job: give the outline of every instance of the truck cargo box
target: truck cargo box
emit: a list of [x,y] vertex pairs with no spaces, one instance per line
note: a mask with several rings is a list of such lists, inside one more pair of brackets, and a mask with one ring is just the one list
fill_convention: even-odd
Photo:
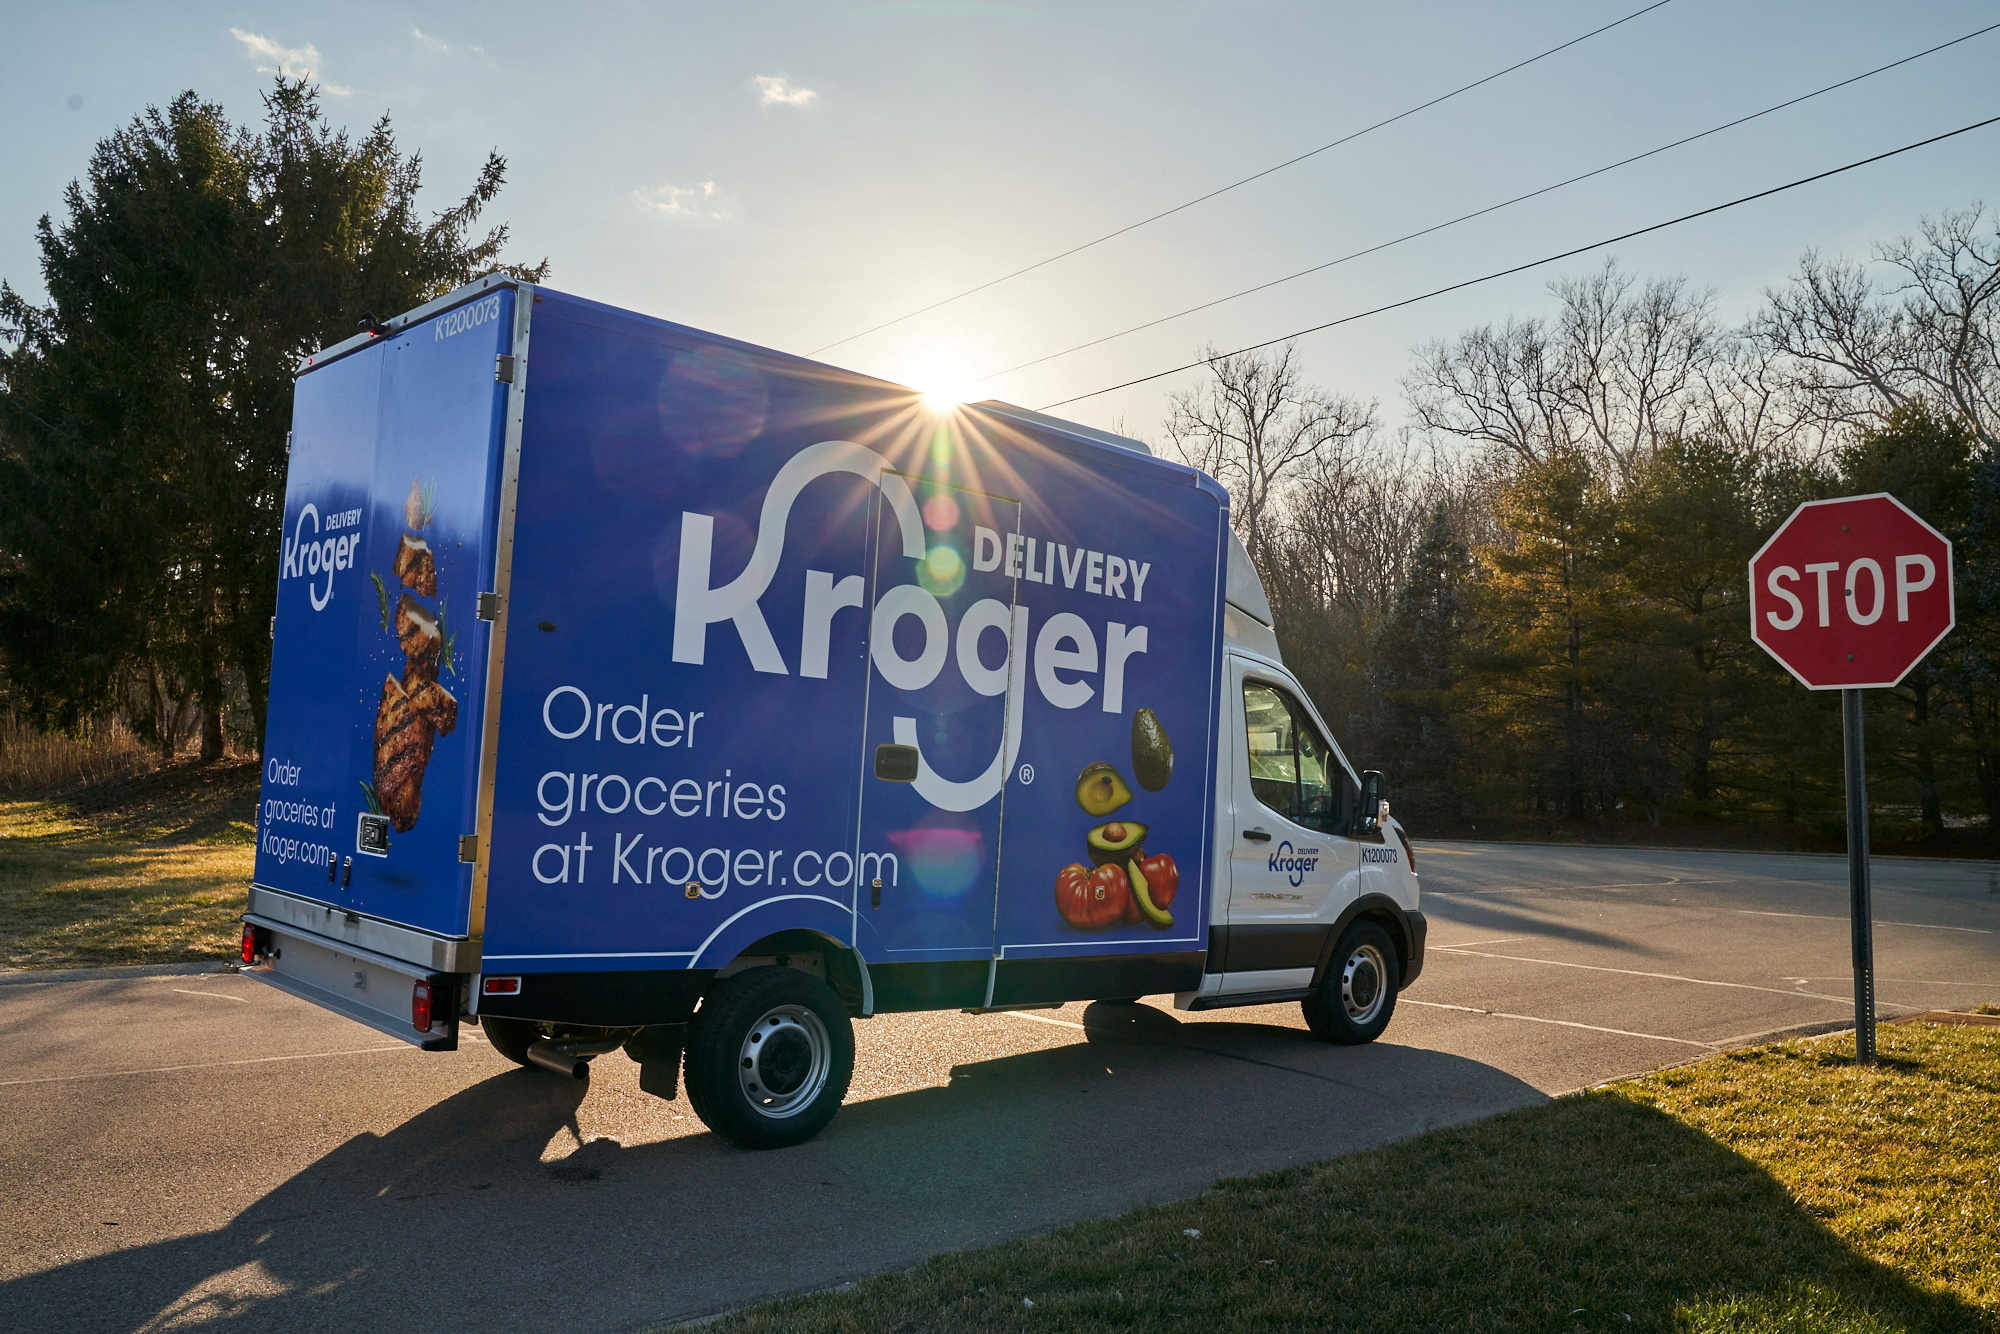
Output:
[[[628,1026],[685,1020],[706,980],[758,941],[829,940],[859,956],[830,977],[860,1012],[1186,991],[1199,984],[1208,948],[1228,521],[1226,494],[1211,479],[1088,430],[998,403],[937,408],[905,388],[526,284],[492,278],[321,355],[300,375],[289,477],[251,922],[405,965],[408,975],[470,978],[469,1007],[490,1014]],[[1135,876],[1143,859],[1167,901],[1099,920],[1088,881],[1104,865]],[[325,965],[294,989],[331,993],[366,969]],[[385,1015],[406,1002],[343,999]]]

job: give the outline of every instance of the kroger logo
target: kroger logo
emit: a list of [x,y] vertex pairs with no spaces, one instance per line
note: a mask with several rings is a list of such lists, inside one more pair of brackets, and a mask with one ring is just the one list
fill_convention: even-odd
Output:
[[1287,874],[1290,884],[1295,888],[1301,885],[1306,874],[1315,867],[1319,858],[1317,848],[1294,849],[1288,840],[1281,843],[1269,858],[1268,868],[1273,874]]
[[[308,503],[302,507],[282,550],[281,579],[303,578],[308,580],[308,592],[314,611],[323,610],[333,597],[333,576],[336,571],[351,567],[361,535],[359,531],[340,532],[334,536],[325,535],[344,529],[356,529],[363,512],[359,508],[330,513],[323,524],[315,505]],[[320,577],[324,575],[324,588],[320,586]]]

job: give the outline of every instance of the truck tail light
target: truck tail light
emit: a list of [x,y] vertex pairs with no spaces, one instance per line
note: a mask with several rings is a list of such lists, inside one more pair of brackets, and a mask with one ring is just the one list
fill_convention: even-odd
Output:
[[503,996],[520,995],[522,980],[520,976],[489,976],[482,979],[481,994],[487,996]]
[[413,1026],[420,1032],[428,1032],[432,1025],[433,1000],[431,983],[427,980],[420,980],[414,983],[412,994],[411,1017]]
[[245,922],[241,942],[241,962],[247,965],[254,965],[260,957],[273,954],[271,931]]

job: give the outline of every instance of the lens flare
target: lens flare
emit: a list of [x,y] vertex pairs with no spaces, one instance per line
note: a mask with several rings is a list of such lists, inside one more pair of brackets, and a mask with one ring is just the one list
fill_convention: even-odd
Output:
[[952,495],[940,493],[932,496],[923,502],[922,513],[925,525],[934,531],[943,532],[955,528],[960,520],[960,506]]
[[946,545],[933,546],[918,568],[918,584],[936,597],[947,598],[956,593],[964,584],[967,572],[963,558],[954,548]]

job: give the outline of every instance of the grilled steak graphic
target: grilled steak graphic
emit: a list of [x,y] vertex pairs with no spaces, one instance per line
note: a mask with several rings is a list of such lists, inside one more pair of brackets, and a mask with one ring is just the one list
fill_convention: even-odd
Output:
[[405,685],[411,708],[415,710],[441,735],[448,735],[455,729],[458,712],[458,702],[451,692],[434,679]]
[[[381,807],[399,833],[410,830],[420,814],[422,781],[436,735],[429,709],[418,706],[395,677],[385,676],[375,727],[375,792]],[[437,689],[434,682],[427,682],[419,690]]]
[[408,659],[408,666],[404,674],[404,681],[412,686],[418,681],[434,681],[437,677],[442,648],[442,641],[435,616],[406,592],[400,597],[396,611],[395,628],[401,646]]
[[[458,721],[458,700],[438,679],[441,667],[448,668],[439,614],[417,599],[438,596],[438,573],[435,555],[426,541],[411,530],[403,534],[392,565],[393,577],[409,590],[398,597],[392,629],[406,660],[401,676],[385,675],[374,727],[374,797],[397,832],[408,832],[417,822],[421,811],[422,782],[438,736],[453,733]],[[413,531],[427,526],[433,515],[433,498],[420,482],[413,482],[404,517]]]
[[393,572],[401,583],[423,596],[434,597],[437,593],[436,570],[434,558],[428,543],[422,539],[406,533],[402,539],[393,564]]

